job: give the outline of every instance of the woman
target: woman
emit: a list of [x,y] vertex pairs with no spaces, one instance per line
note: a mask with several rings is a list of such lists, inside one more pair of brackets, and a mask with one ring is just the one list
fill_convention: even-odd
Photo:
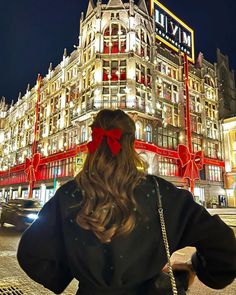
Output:
[[[157,195],[150,175],[145,174],[145,164],[139,157],[134,148],[135,134],[135,125],[132,119],[121,110],[102,110],[97,115],[92,125],[92,140],[88,145],[89,152],[82,170],[75,178],[59,188],[54,196],[45,205],[39,214],[39,218],[24,232],[19,245],[17,256],[19,263],[25,272],[34,280],[57,294],[61,293],[74,277],[79,280],[78,295],[139,295],[155,294],[151,290],[155,281],[165,268],[167,260],[157,210]],[[171,253],[186,246],[194,246],[198,250],[192,257],[192,266],[198,277],[203,283],[212,288],[219,289],[223,288],[232,282],[236,275],[236,243],[232,230],[220,220],[218,216],[212,216],[201,206],[194,202],[192,195],[186,190],[178,189],[166,180],[156,177],[159,184],[162,200]],[[192,270],[191,265],[184,261],[181,265],[173,265],[173,268]]]

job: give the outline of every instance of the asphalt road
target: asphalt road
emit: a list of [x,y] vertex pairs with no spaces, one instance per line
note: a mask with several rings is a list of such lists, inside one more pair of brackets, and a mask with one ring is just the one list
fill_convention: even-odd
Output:
[[[21,269],[18,264],[15,256],[17,247],[21,234],[17,232],[13,226],[6,226],[2,228],[0,226],[0,294],[16,294],[33,295],[47,295],[54,294],[38,284],[29,279]],[[227,295],[236,295],[236,280],[229,286],[225,289],[216,291],[209,288],[205,286],[196,278],[195,281],[188,294],[193,295],[212,295],[216,294]],[[75,295],[78,283],[78,282],[74,280],[62,294],[67,295]],[[179,254],[187,257],[187,256],[191,254],[192,249],[186,249]],[[11,289],[12,290],[7,293],[5,291]],[[14,289],[15,293],[12,293]]]

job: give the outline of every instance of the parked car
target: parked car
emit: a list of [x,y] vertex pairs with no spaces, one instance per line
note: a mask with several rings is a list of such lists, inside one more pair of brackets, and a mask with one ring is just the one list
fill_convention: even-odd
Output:
[[17,230],[23,230],[27,228],[36,218],[37,220],[38,213],[41,209],[41,205],[39,200],[35,199],[14,199],[10,200],[6,203],[1,203],[2,207],[0,219],[0,225],[4,227],[4,223],[8,223],[14,225],[15,225]]

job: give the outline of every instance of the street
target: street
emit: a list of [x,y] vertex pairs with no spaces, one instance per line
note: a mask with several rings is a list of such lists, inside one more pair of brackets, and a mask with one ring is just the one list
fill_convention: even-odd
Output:
[[[47,295],[54,294],[33,281],[29,278],[24,273],[19,266],[16,259],[16,251],[17,247],[21,234],[22,233],[17,232],[13,226],[7,225],[4,228],[0,227],[0,294],[13,294],[36,295]],[[196,278],[195,281],[188,294],[193,295],[198,295],[202,294],[207,295],[219,294],[226,295],[231,295],[236,294],[236,280],[229,286],[225,289],[216,291],[209,288],[200,283]],[[77,285],[77,281],[73,280],[71,284],[68,287],[62,294],[69,295],[73,295],[76,293]],[[184,255],[191,253],[186,250],[179,254]]]

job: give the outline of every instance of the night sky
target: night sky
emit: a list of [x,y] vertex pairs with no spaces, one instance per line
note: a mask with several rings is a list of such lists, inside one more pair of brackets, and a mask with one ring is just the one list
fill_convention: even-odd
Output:
[[[81,11],[86,12],[88,0],[13,0],[9,1],[0,1],[0,97],[4,95],[9,103],[12,100],[16,101],[20,90],[24,96],[28,83],[34,86],[39,72],[44,76],[47,72],[50,61],[54,68],[62,59],[64,48],[70,53],[73,49],[74,44],[78,45],[78,41],[80,17]],[[230,0],[223,1],[215,0],[200,0],[196,1],[182,0],[159,0],[168,8],[191,27],[195,30],[195,44],[196,54],[200,51],[202,51],[206,59],[212,62],[216,61],[216,48],[219,47],[223,53],[229,56],[231,68],[236,69],[236,0]]]

